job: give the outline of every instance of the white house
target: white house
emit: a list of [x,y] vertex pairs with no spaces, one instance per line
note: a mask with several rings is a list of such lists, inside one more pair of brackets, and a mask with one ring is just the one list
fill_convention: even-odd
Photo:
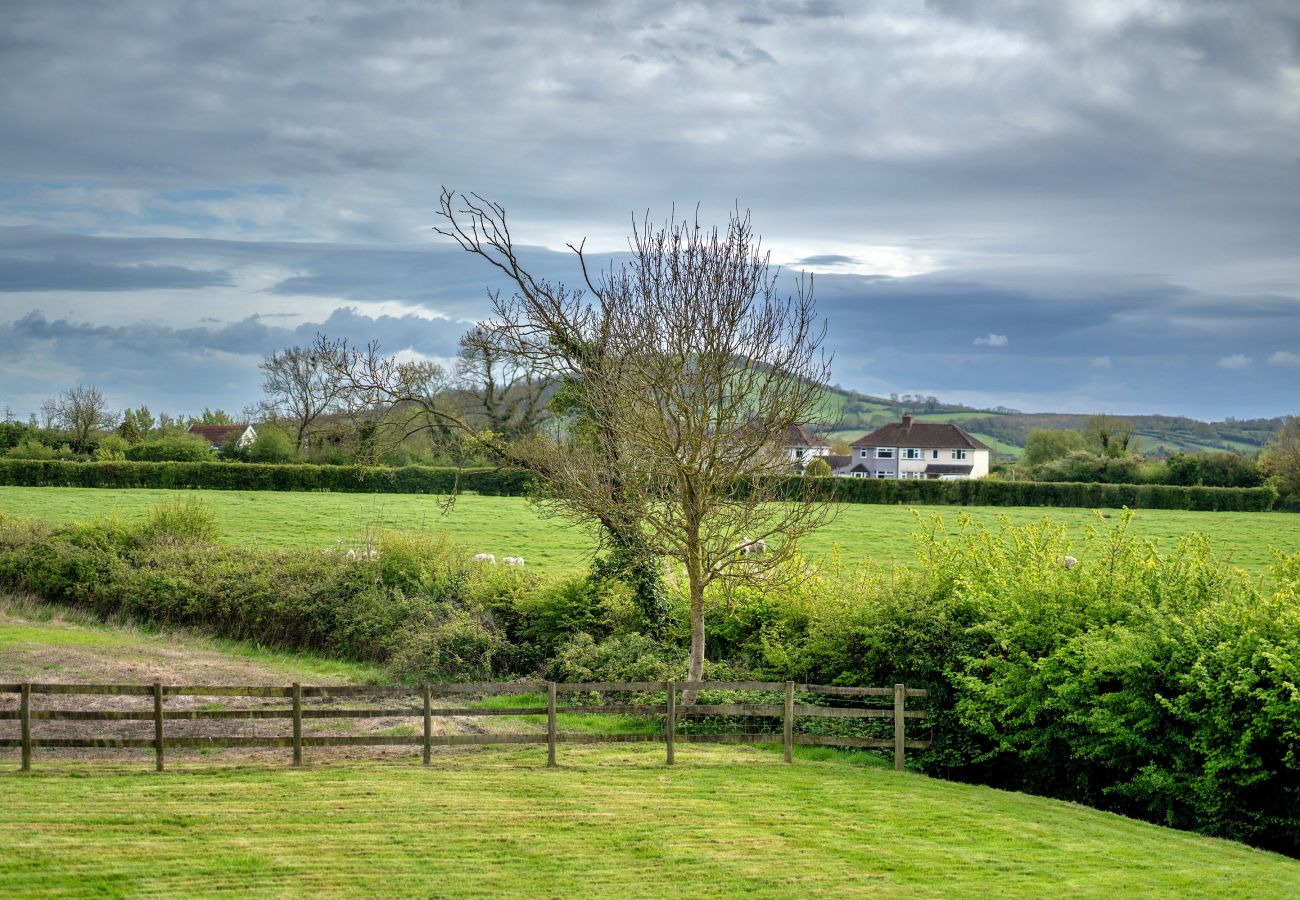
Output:
[[860,438],[851,445],[852,456],[848,465],[837,468],[833,474],[844,477],[869,478],[935,479],[948,480],[982,478],[989,474],[991,449],[956,424],[915,422],[911,415],[903,415],[901,422],[888,424]]
[[785,455],[801,469],[814,459],[830,456],[832,447],[806,427],[801,425],[787,427],[783,443]]

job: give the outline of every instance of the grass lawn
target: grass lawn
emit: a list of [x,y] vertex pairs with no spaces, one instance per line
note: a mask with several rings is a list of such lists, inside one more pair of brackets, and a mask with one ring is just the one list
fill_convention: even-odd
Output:
[[[451,512],[444,514],[436,497],[395,494],[288,493],[245,491],[196,491],[215,509],[225,540],[275,546],[329,546],[341,541],[354,545],[376,530],[391,528],[444,532],[471,551],[524,556],[530,565],[552,574],[584,567],[592,540],[581,529],[542,519],[523,498],[462,495]],[[1179,537],[1189,532],[1209,533],[1218,552],[1252,572],[1262,572],[1270,559],[1269,546],[1291,553],[1300,552],[1300,516],[1282,513],[1209,513],[1168,510],[1139,510],[1133,524],[1140,536],[1158,539],[1162,547],[1172,550]],[[837,544],[845,562],[864,557],[887,563],[911,561],[915,520],[908,507],[844,503],[835,521],[806,540],[805,551],[816,560],[826,558]],[[151,502],[186,491],[0,487],[0,513],[65,522],[102,515],[140,516]],[[1086,524],[1099,522],[1097,511],[1082,509],[944,506],[915,508],[924,515],[938,510],[952,526],[962,512],[981,522],[992,524],[1002,515],[1018,525],[1046,518],[1067,524],[1078,537]]]
[[55,770],[0,774],[0,895],[169,894],[448,896],[474,895],[709,896],[1016,896],[1293,897],[1300,880],[1300,862],[1063,803],[828,759],[799,759],[787,768],[775,753],[753,748],[682,748],[675,768],[664,767],[661,749],[564,747],[557,770],[543,768],[544,750],[498,750],[439,753],[430,769],[410,762],[363,761],[292,768],[192,766],[158,775],[137,767],[68,763]]

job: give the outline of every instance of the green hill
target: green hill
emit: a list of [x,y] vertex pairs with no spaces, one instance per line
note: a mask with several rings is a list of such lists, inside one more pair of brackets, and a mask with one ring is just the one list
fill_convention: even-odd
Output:
[[[909,412],[922,421],[954,422],[990,445],[998,456],[1018,456],[1023,450],[1029,431],[1036,428],[1061,429],[1084,427],[1090,417],[1086,414],[1052,413],[1025,413],[1008,408],[978,409],[958,404],[944,403],[934,397],[905,395],[882,398],[834,386],[826,389],[820,411],[823,420],[833,424],[832,438],[852,440]],[[1256,454],[1283,424],[1283,417],[1267,419],[1229,419],[1218,422],[1206,422],[1182,416],[1138,415],[1121,417],[1134,424],[1142,452],[1166,456],[1176,452],[1232,451]]]

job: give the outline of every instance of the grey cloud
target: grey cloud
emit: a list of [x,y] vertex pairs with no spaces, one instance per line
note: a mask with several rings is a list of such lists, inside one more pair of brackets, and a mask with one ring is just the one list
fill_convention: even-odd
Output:
[[38,261],[0,258],[0,292],[79,291],[95,292],[158,289],[195,289],[232,284],[229,273],[219,271],[197,271],[179,266],[153,265],[120,266],[91,263],[74,260],[58,260]]
[[807,256],[797,261],[792,265],[799,266],[830,266],[853,265],[859,262],[857,258],[841,254],[819,254]]

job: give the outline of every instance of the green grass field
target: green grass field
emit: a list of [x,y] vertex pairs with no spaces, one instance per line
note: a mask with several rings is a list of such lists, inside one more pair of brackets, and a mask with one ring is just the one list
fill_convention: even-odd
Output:
[[[444,513],[437,498],[421,495],[197,491],[216,513],[225,540],[273,546],[329,546],[341,541],[353,545],[382,529],[440,531],[473,552],[524,556],[529,565],[553,574],[584,567],[593,541],[583,530],[542,519],[523,498],[461,496],[450,513]],[[1171,550],[1182,535],[1196,531],[1210,535],[1218,552],[1251,572],[1262,572],[1270,559],[1269,546],[1290,553],[1300,552],[1300,516],[1281,513],[1207,513],[1165,510],[1139,510],[1133,522],[1136,532]],[[837,544],[845,562],[869,556],[880,563],[906,563],[912,559],[915,518],[907,506],[843,504],[835,521],[807,539],[804,550],[813,559],[825,559]],[[140,517],[150,504],[185,491],[0,487],[0,513],[63,522],[100,516]],[[1100,522],[1097,511],[1082,509],[969,507],[915,507],[923,516],[938,510],[951,527],[963,513],[982,523],[995,524],[1000,515],[1019,525],[1046,518],[1066,524],[1077,537],[1087,524]],[[1109,509],[1101,513],[1115,518],[1120,513]]]
[[300,895],[453,896],[482,895],[601,896],[1016,896],[1293,897],[1300,880],[1300,862],[1063,803],[837,761],[800,759],[787,768],[777,754],[758,749],[685,748],[672,769],[664,766],[661,750],[565,747],[556,770],[543,767],[544,752],[519,750],[439,753],[428,770],[410,761],[309,765],[303,769],[193,765],[158,775],[141,766],[71,763],[31,774],[0,774],[0,895]]

